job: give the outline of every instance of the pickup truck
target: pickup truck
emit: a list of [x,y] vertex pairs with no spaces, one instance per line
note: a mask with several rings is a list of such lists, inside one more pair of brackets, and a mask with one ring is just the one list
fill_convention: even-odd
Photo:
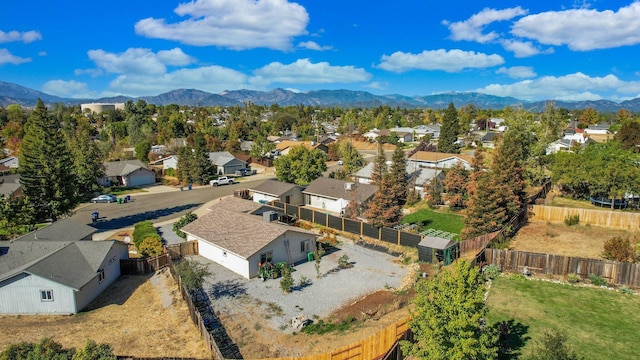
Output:
[[229,177],[224,176],[216,179],[211,180],[210,183],[211,186],[218,186],[223,185],[234,184],[235,182],[233,178],[229,178]]

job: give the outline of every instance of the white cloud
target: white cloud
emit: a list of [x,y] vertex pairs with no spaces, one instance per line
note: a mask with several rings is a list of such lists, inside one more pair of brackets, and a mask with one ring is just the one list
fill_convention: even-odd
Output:
[[636,94],[640,92],[640,81],[624,81],[615,76],[610,74],[602,77],[591,77],[579,72],[558,77],[554,76],[546,76],[531,80],[525,80],[511,84],[492,84],[475,91],[500,96],[511,96],[525,100],[533,100],[546,99],[552,94],[555,99],[562,100],[595,100],[603,98],[611,98],[610,93],[625,94]]
[[389,84],[385,82],[383,83],[375,81],[365,85],[365,87],[366,87],[377,90],[381,90],[385,89],[388,85]]
[[165,51],[160,51],[156,54],[149,49],[139,48],[130,48],[122,53],[115,53],[107,52],[101,49],[88,51],[88,56],[99,68],[111,73],[125,74],[132,73],[147,75],[156,74],[165,74],[167,65],[187,65],[195,61],[190,57],[183,53],[181,49],[177,48]]
[[54,95],[66,98],[88,98],[96,95],[90,91],[88,86],[86,83],[74,81],[74,80],[69,81],[59,80],[52,80],[45,83],[42,87],[42,91],[48,94]]
[[40,51],[38,52],[38,56],[39,56],[43,57],[48,55],[46,51]]
[[621,8],[615,12],[610,10],[600,11],[593,9],[573,9],[561,11],[551,11],[527,16],[520,19],[514,23],[511,33],[517,36],[533,39],[543,44],[552,45],[567,45],[571,50],[582,51],[611,48],[630,45],[640,44],[640,2],[636,1],[625,7]]
[[298,47],[307,49],[311,50],[322,51],[328,50],[332,50],[334,48],[331,46],[322,46],[317,43],[313,41],[309,41],[305,42],[298,43]]
[[527,14],[527,10],[523,9],[519,6],[516,7],[500,10],[486,8],[464,21],[450,23],[446,21],[442,22],[447,26],[451,32],[451,38],[457,41],[462,40],[475,41],[481,43],[486,43],[496,39],[500,36],[494,32],[483,34],[483,31],[486,26],[497,21],[504,21],[509,20],[515,17]]
[[30,58],[23,58],[12,54],[6,49],[0,49],[0,65],[7,64],[7,63],[11,64],[16,65],[28,62],[30,62],[33,60]]
[[313,63],[306,59],[300,59],[295,62],[290,64],[283,64],[279,62],[273,62],[253,72],[257,76],[252,81],[256,83],[270,83],[309,84],[332,83],[348,83],[366,81],[370,79],[371,75],[363,69],[352,66],[333,66],[326,62]]
[[177,89],[182,88],[193,88],[213,93],[218,93],[227,89],[234,89],[247,88],[251,87],[248,81],[249,77],[244,74],[237,71],[219,66],[207,66],[193,69],[182,69],[167,73],[161,74],[124,74],[119,76],[110,83],[109,90],[115,93],[132,96],[155,95]]
[[512,67],[503,67],[499,68],[496,72],[498,74],[504,74],[512,78],[529,78],[534,77],[537,75],[532,67],[524,66],[516,66]]
[[37,40],[43,39],[40,33],[36,31],[32,31],[22,32],[14,31],[4,32],[0,30],[0,43],[14,42],[18,41],[19,42],[30,43]]
[[377,67],[386,70],[398,73],[416,69],[421,70],[440,70],[448,72],[458,72],[467,68],[485,68],[500,65],[504,63],[504,59],[498,54],[491,54],[477,53],[473,51],[465,51],[457,49],[448,50],[441,49],[437,50],[426,50],[419,54],[406,53],[398,51],[390,55],[383,55],[381,63]]
[[167,23],[165,19],[146,18],[139,21],[135,24],[135,30],[137,34],[151,38],[158,38],[172,40],[191,45],[202,46],[216,46],[239,50],[257,48],[268,48],[282,50],[290,49],[293,37],[306,34],[306,27],[309,21],[309,15],[304,7],[296,3],[291,3],[286,0],[195,0],[190,2],[180,4],[174,11],[178,16],[188,17],[181,22]]
[[501,43],[504,48],[508,51],[513,52],[516,58],[521,58],[530,57],[541,53],[546,54],[550,54],[554,52],[554,48],[549,48],[543,51],[538,47],[534,45],[532,41],[506,40],[502,40]]

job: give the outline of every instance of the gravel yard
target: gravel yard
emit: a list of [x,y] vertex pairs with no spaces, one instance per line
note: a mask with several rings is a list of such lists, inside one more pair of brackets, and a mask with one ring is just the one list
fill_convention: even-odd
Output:
[[[295,285],[291,293],[283,294],[280,285],[280,279],[270,279],[263,282],[259,277],[248,280],[222,266],[200,257],[194,257],[199,261],[208,264],[213,276],[206,280],[205,289],[209,296],[214,312],[230,316],[245,315],[250,309],[263,317],[272,328],[290,332],[295,331],[289,325],[292,318],[301,315],[310,319],[325,318],[333,311],[358,300],[370,293],[383,289],[400,288],[407,273],[407,266],[403,266],[398,259],[387,254],[362,247],[354,244],[348,239],[343,239],[336,251],[325,255],[322,259],[320,268],[321,278],[316,278],[315,262],[308,262],[297,265],[293,274]],[[346,254],[354,267],[345,269],[338,269],[338,259]],[[307,285],[299,286],[301,277],[309,280]]]

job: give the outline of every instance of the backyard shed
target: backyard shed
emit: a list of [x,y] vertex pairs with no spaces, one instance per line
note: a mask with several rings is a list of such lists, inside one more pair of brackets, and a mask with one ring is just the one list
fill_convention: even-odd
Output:
[[446,238],[425,236],[418,245],[418,250],[419,260],[429,263],[436,263],[442,261],[444,265],[448,265],[454,261],[458,256],[458,249],[459,247],[457,242]]

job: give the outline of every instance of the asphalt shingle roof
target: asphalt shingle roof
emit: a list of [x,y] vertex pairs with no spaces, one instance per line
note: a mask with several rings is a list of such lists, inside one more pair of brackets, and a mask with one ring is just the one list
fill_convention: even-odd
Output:
[[123,161],[104,162],[105,170],[105,176],[110,177],[122,176],[126,176],[140,168],[146,168],[145,164],[144,164],[139,160],[121,160]]
[[243,213],[228,209],[223,206],[213,206],[209,213],[182,228],[182,231],[222,248],[245,259],[249,258],[273,241],[289,232],[295,232],[315,235],[314,233],[298,228],[272,222],[267,222],[260,216]]
[[326,198],[351,200],[355,194],[357,203],[364,202],[374,195],[377,188],[376,186],[367,184],[355,184],[355,190],[346,190],[345,185],[347,181],[322,177],[320,177],[311,182],[303,191],[303,193],[308,194],[318,195]]
[[91,235],[97,231],[96,229],[92,227],[77,221],[71,218],[65,218],[17,238],[13,241],[34,240],[44,240],[67,241],[75,241],[80,240]]
[[249,189],[250,190],[256,192],[262,193],[278,197],[297,187],[302,188],[298,185],[284,182],[282,182],[275,180],[268,180],[263,183],[253,188]]
[[0,281],[23,272],[40,276],[76,289],[80,289],[97,275],[97,271],[111,249],[116,246],[125,246],[117,241],[60,241],[27,240],[11,242],[0,254],[0,277]]

